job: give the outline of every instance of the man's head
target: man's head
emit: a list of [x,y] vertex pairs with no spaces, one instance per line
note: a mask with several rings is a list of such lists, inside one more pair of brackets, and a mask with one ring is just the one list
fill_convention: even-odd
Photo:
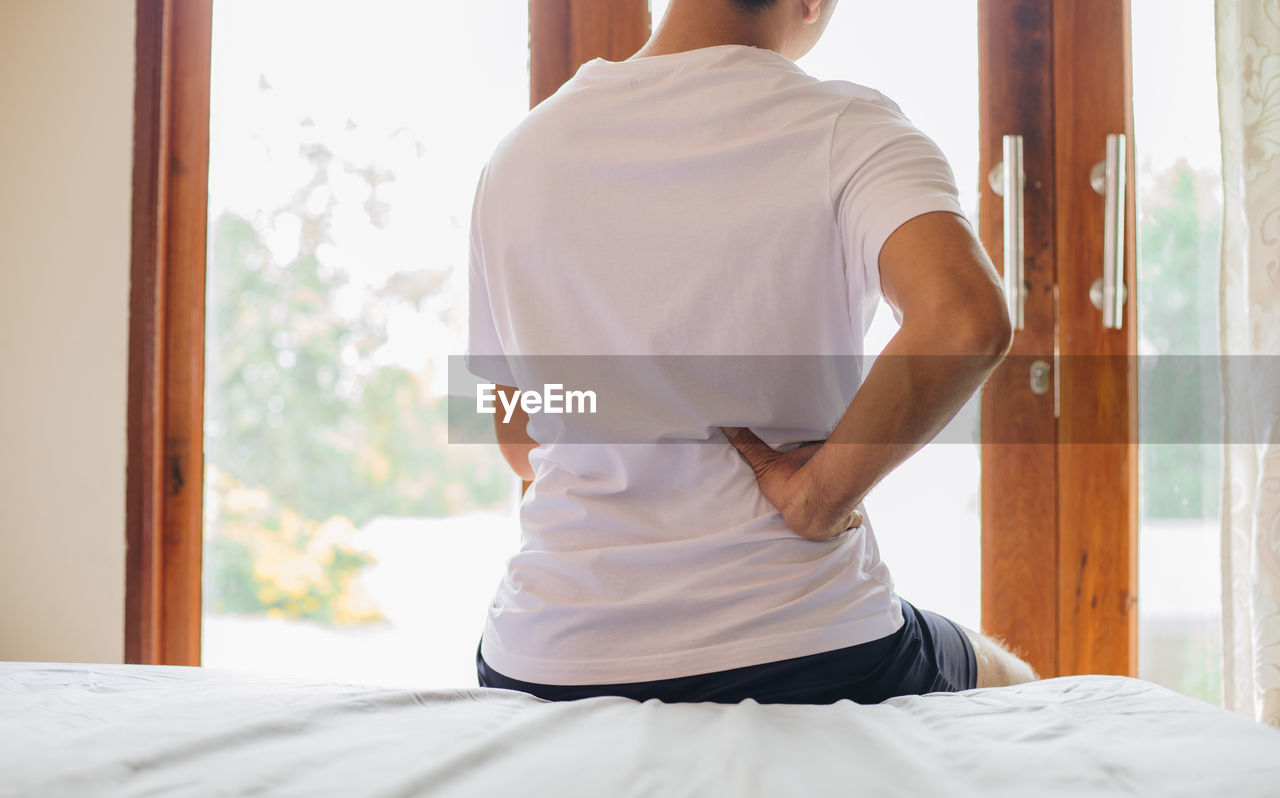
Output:
[[662,51],[688,49],[713,43],[741,43],[774,50],[794,60],[799,59],[815,45],[826,28],[839,0],[672,0],[668,10],[654,36],[655,40],[665,40],[666,44],[644,49]]

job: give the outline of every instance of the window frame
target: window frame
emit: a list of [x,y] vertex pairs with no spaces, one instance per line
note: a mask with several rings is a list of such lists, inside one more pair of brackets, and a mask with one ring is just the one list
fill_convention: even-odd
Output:
[[[1000,135],[1018,131],[1027,136],[1028,329],[1018,333],[1010,356],[988,383],[982,399],[982,601],[984,630],[1014,644],[1044,676],[1088,672],[1136,675],[1137,425],[1136,373],[1119,371],[1114,394],[1100,398],[1087,375],[1059,374],[1062,412],[1056,419],[1027,389],[1027,365],[1034,359],[1062,355],[1132,355],[1136,350],[1135,302],[1126,303],[1124,331],[1102,333],[1087,298],[1091,259],[1102,251],[1101,212],[1079,178],[1103,132],[1132,132],[1128,0],[980,0],[981,175],[1001,160]],[[199,665],[202,611],[204,359],[210,65],[213,0],[138,0],[129,358],[125,658],[130,663]],[[530,106],[537,106],[590,58],[626,59],[650,36],[648,0],[530,0]],[[1001,201],[983,187],[980,234],[996,264],[1002,263]],[[1137,297],[1131,147],[1127,271],[1130,297]],[[1109,444],[1060,443],[1094,439],[1132,441]]]

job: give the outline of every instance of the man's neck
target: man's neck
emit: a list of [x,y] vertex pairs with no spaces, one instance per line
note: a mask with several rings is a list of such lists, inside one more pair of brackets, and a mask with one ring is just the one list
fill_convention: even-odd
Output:
[[750,18],[723,7],[719,3],[683,2],[676,0],[646,44],[630,58],[637,58],[674,53],[714,46],[736,44],[778,51],[780,46],[768,22],[768,15]]

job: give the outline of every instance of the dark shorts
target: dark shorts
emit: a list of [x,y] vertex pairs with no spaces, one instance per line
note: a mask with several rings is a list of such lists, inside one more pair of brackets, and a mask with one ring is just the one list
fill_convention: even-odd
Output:
[[521,691],[556,702],[601,696],[620,696],[640,701],[655,698],[666,703],[687,702],[737,703],[750,697],[759,703],[828,704],[845,698],[861,704],[875,704],[894,696],[966,690],[977,686],[976,656],[967,635],[952,621],[936,613],[920,610],[902,599],[904,625],[892,635],[871,642],[812,655],[698,675],[644,682],[598,685],[545,685],[512,679],[489,668],[477,647],[476,663],[479,686]]

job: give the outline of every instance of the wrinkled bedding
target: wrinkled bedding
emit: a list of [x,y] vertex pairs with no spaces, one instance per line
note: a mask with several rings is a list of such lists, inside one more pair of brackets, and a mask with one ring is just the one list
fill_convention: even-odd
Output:
[[189,667],[0,662],[0,796],[286,795],[291,796],[538,796],[608,798],[631,796],[846,796],[850,795],[993,796],[1280,796],[1280,731],[1143,681],[1113,676],[1066,677],[1010,687],[897,698],[873,707],[845,701],[824,706],[641,703],[612,696],[559,704],[496,689],[414,690],[309,681]]

